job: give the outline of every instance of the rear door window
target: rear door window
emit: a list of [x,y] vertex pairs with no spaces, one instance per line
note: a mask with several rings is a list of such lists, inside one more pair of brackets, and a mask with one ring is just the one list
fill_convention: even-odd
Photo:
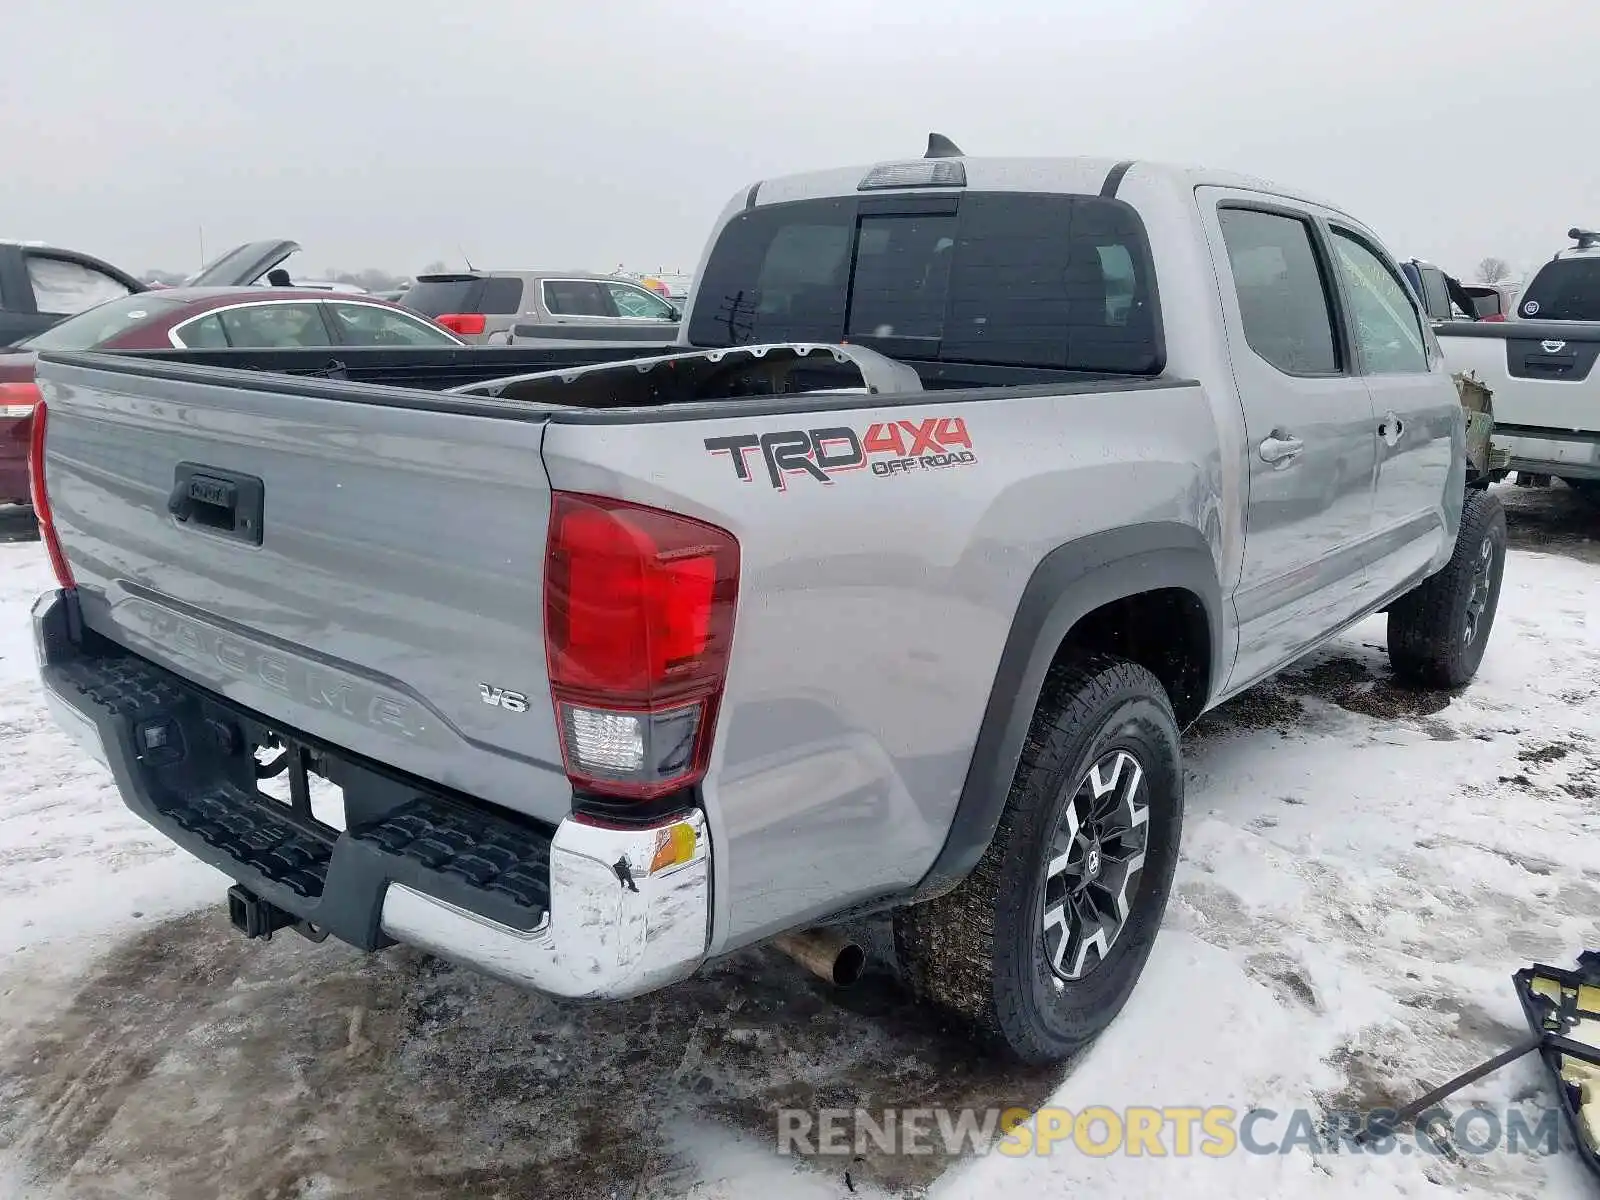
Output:
[[224,310],[217,313],[231,347],[254,348],[328,347],[334,344],[322,316],[320,304],[313,301],[288,303],[267,303]]
[[174,330],[174,336],[186,348],[202,349],[219,348],[227,348],[229,344],[220,316],[213,314],[185,323],[180,330]]
[[1101,197],[1018,193],[972,193],[931,202],[929,197],[908,197],[901,212],[890,197],[804,201],[749,210],[736,216],[721,234],[697,288],[688,340],[703,347],[777,341],[859,341],[905,357],[1111,372],[1158,373],[1164,364],[1151,259],[1141,222],[1128,205]]
[[341,343],[346,345],[401,346],[452,346],[460,344],[451,335],[414,317],[375,305],[344,302],[330,302],[327,306]]
[[1600,321],[1600,257],[1559,259],[1550,262],[1540,269],[1528,286],[1520,302],[1520,314],[1527,319],[1563,321]]
[[666,321],[674,318],[676,312],[669,303],[644,288],[624,283],[609,282],[604,285],[619,316],[627,319],[640,320],[657,320]]
[[617,315],[599,281],[577,280],[546,280],[543,285],[545,307],[552,315],[569,316],[612,317]]
[[1217,216],[1227,251],[1246,342],[1254,353],[1285,374],[1303,376],[1335,374],[1343,370],[1332,318],[1331,281],[1321,261],[1308,218],[1235,207],[1220,208]]
[[104,272],[72,259],[28,252],[25,257],[27,271],[33,290],[38,313],[54,315],[73,315],[105,302],[130,295],[130,288]]

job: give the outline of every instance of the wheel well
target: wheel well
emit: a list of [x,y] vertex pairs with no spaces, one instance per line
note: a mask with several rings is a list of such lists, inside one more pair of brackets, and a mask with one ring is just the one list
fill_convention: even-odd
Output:
[[1180,728],[1185,727],[1201,714],[1208,698],[1212,664],[1211,630],[1203,601],[1193,592],[1180,588],[1162,588],[1121,598],[1085,614],[1068,633],[1054,656],[1058,662],[1067,656],[1096,651],[1113,654],[1143,666],[1161,681],[1167,692]]

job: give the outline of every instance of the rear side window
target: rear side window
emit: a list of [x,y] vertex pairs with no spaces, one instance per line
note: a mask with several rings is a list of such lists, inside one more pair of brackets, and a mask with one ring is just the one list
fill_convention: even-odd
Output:
[[104,272],[73,260],[29,253],[26,257],[27,271],[34,293],[37,310],[45,314],[75,314],[110,300],[131,295],[128,287]]
[[580,280],[548,280],[543,284],[545,307],[552,315],[610,317],[615,315],[607,297],[599,282]]
[[374,305],[331,302],[326,306],[343,345],[445,346],[459,344],[456,339],[442,329],[424,323],[416,318]]
[[1564,321],[1600,321],[1600,257],[1561,259],[1549,262],[1539,270],[1527,287],[1520,303],[1520,311],[1523,317],[1530,319]]
[[619,316],[623,318],[642,320],[671,320],[675,315],[673,306],[645,288],[623,283],[608,282],[604,285]]
[[262,348],[327,347],[332,343],[317,303],[309,301],[301,303],[261,304],[219,311],[218,315],[231,347]]
[[872,200],[864,213],[856,198],[807,201],[755,209],[735,217],[718,240],[699,281],[688,339],[695,345],[712,346],[771,341],[880,341],[885,352],[919,358],[1127,373],[1157,373],[1163,367],[1153,272],[1143,228],[1130,206],[1100,197],[970,192],[950,201],[949,210],[910,203],[899,213],[886,198]]
[[1238,208],[1221,208],[1218,217],[1230,263],[1246,341],[1254,353],[1279,370],[1292,375],[1333,374],[1341,369],[1331,314],[1329,280],[1315,250],[1309,222],[1288,215]]
[[219,315],[212,314],[184,324],[175,334],[184,347],[198,349],[227,348],[229,343]]
[[486,315],[515,315],[522,311],[523,282],[520,278],[508,276],[497,276],[485,280],[479,311]]

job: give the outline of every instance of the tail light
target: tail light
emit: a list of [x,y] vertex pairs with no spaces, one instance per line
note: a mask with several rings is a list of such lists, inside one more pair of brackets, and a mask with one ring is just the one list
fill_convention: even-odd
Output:
[[29,465],[30,497],[35,513],[36,523],[59,586],[65,589],[75,589],[75,581],[56,532],[46,482],[46,467],[45,458],[47,415],[46,405],[41,398],[33,407],[28,461]]
[[602,497],[558,492],[553,494],[546,562],[545,630],[550,682],[567,774],[576,786],[600,794],[644,800],[689,786],[705,776],[728,663],[738,587],[739,546],[726,530],[669,512]]
[[486,317],[482,314],[444,314],[433,318],[436,323],[461,336],[473,336],[483,334],[486,328]]
[[41,394],[35,383],[29,382],[0,382],[0,418],[24,418],[32,414]]

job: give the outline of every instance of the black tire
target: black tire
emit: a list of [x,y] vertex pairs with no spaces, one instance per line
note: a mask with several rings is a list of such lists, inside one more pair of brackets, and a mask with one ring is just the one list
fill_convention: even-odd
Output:
[[[1109,656],[1097,655],[1055,666],[1047,680],[996,834],[972,873],[950,893],[902,911],[895,919],[895,951],[913,992],[962,1020],[993,1047],[1027,1063],[1057,1062],[1071,1056],[1104,1030],[1126,1003],[1144,967],[1164,914],[1178,855],[1183,799],[1179,733],[1167,694],[1158,680],[1141,666]],[[1063,888],[1063,874],[1049,876],[1050,861],[1068,856],[1056,842],[1069,808],[1094,803],[1089,777],[1092,768],[1116,761],[1115,777],[1102,770],[1097,782],[1118,791],[1117,813],[1144,805],[1143,866],[1131,880],[1132,896],[1120,929],[1081,978],[1068,982],[1052,966],[1046,947],[1052,932],[1057,946],[1067,937],[1064,922],[1045,928],[1047,887]],[[1128,841],[1105,841],[1103,880],[1114,880],[1135,854]],[[1123,787],[1134,778],[1116,752],[1131,754],[1141,770],[1137,789]],[[1079,871],[1090,860],[1079,850]],[[1093,861],[1101,862],[1098,837]],[[1097,886],[1089,882],[1079,900]]]
[[1397,677],[1432,688],[1455,689],[1471,681],[1482,661],[1497,610],[1507,546],[1506,518],[1500,500],[1490,492],[1468,492],[1453,554],[1446,567],[1389,606],[1387,648]]

